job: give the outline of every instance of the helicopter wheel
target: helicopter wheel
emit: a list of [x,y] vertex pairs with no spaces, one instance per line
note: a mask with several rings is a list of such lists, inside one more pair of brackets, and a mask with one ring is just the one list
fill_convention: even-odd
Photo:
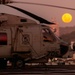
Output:
[[18,59],[15,64],[17,65],[14,65],[18,68],[23,68],[24,66],[24,61],[20,59]]

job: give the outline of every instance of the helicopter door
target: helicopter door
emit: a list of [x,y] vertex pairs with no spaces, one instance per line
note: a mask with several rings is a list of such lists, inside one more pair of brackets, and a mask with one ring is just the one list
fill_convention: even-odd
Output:
[[11,34],[10,29],[3,29],[1,30],[0,28],[0,56],[3,56],[1,57],[5,56],[5,57],[10,55],[11,49],[10,51],[11,47]]
[[17,44],[15,48],[15,51],[23,52],[24,51],[29,51],[31,46],[32,40],[31,42],[32,37],[31,33],[25,33],[21,32],[23,33],[19,33],[17,40],[19,41],[16,42]]

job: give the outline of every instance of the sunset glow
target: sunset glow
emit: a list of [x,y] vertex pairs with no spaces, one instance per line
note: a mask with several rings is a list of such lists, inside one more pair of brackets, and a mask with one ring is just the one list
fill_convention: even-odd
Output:
[[64,23],[70,23],[72,20],[72,15],[68,13],[65,13],[64,15],[63,13],[62,20]]

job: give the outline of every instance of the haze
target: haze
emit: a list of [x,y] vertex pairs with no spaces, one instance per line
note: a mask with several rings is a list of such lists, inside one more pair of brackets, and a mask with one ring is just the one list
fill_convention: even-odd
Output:
[[[27,10],[40,16],[44,18],[49,21],[53,21],[51,20],[53,19],[58,23],[60,27],[69,27],[67,26],[71,27],[69,26],[75,26],[75,10],[71,10],[59,8],[53,7],[44,6],[36,5],[24,4],[20,3],[22,4],[18,3],[17,5],[17,3],[14,3],[10,5],[14,5]],[[26,2],[39,3],[44,4],[48,4],[52,5],[61,6],[72,8],[75,8],[75,0],[14,0],[12,1]],[[70,23],[66,23],[62,22],[62,18],[61,20],[63,14],[65,13],[70,13],[71,14],[73,18],[71,22]],[[34,10],[34,11],[33,12],[33,10]]]
[[[48,20],[51,20],[51,18],[55,18],[56,21],[59,23],[59,26],[74,26],[75,25],[75,21],[74,21],[75,20],[75,11],[74,10],[62,9],[61,8],[55,8],[55,7],[46,7],[46,6],[41,6],[42,7],[42,11],[41,10],[37,10],[37,8],[35,8],[35,11],[40,11],[40,14],[45,18]],[[64,6],[64,7],[71,7],[71,8],[75,8],[75,0],[14,0],[14,1],[21,1],[21,2],[34,2],[34,3],[50,4],[50,5]],[[73,19],[71,23],[64,23],[62,22],[61,18],[64,13],[70,13],[73,16]],[[32,9],[34,9],[34,7]],[[36,7],[36,6],[35,6]],[[44,15],[44,16],[43,15]]]

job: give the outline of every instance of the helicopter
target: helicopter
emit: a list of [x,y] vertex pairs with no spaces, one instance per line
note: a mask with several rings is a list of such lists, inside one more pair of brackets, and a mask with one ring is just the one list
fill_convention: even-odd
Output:
[[[18,7],[10,5],[15,1],[5,0],[1,0],[0,4],[1,2],[0,8],[7,8],[9,11],[10,12],[6,11],[4,13],[4,9],[3,12],[1,9],[0,14],[0,51],[1,49],[0,54],[0,62],[1,64],[4,63],[6,64],[8,60],[12,63],[15,68],[15,66],[18,67],[23,67],[26,62],[37,62],[41,63],[43,62],[47,62],[49,58],[57,57],[61,57],[67,53],[69,48],[69,47],[68,43],[64,41],[54,34],[54,32],[49,28],[48,24],[51,25],[56,24],[54,23],[49,21],[35,14],[28,11],[29,10],[24,10]],[[24,2],[24,3],[29,4],[40,5],[56,7],[60,8],[71,9],[71,8],[62,7],[50,5],[41,4],[31,3]],[[3,65],[0,65],[1,66],[3,67]],[[18,3],[20,2],[15,2]],[[5,64],[4,66],[6,66]],[[10,9],[12,10],[9,10]]]

